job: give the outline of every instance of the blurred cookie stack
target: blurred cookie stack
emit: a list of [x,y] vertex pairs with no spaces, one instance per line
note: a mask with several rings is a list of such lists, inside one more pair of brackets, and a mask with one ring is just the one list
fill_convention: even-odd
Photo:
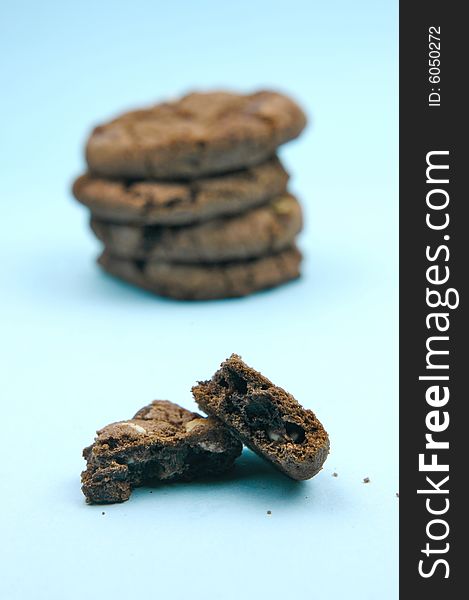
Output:
[[178,101],[160,104],[148,109],[129,112],[93,131],[86,145],[88,172],[77,179],[73,187],[74,197],[91,210],[91,227],[105,247],[97,262],[109,273],[161,295],[179,299],[208,299],[240,296],[279,285],[299,276],[301,257],[294,241],[302,226],[301,208],[296,198],[287,192],[288,175],[275,155],[278,146],[298,136],[306,124],[304,113],[292,100],[281,94],[266,91],[248,95],[219,92],[190,94]]

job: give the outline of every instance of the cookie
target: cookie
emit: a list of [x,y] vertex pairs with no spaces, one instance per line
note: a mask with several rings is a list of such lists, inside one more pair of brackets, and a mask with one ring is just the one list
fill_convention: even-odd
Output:
[[292,244],[302,225],[302,212],[298,201],[291,195],[284,195],[273,200],[267,204],[237,216],[220,218],[186,227],[135,226],[109,223],[95,218],[91,220],[91,228],[112,255],[118,257],[186,263],[212,263],[246,259],[274,253]]
[[108,180],[88,174],[78,177],[73,186],[73,193],[77,200],[88,207],[96,217],[109,221],[148,225],[183,225],[207,220],[212,218],[237,214],[263,203],[269,199],[285,192],[288,180],[288,175],[276,157],[259,165],[239,172],[203,179],[189,183],[176,183],[149,181],[141,181],[129,182]]
[[180,264],[161,261],[145,261],[117,258],[105,250],[97,261],[104,270],[126,281],[153,292],[159,295],[181,300],[203,300],[245,296],[251,293],[276,286],[298,277],[301,259],[301,253],[293,246],[274,254],[254,259],[217,264]]
[[312,477],[320,471],[329,451],[329,438],[324,428],[312,411],[303,408],[293,396],[244,363],[238,355],[234,354],[221,365],[210,381],[203,381],[193,388],[193,395],[199,407],[208,414],[218,418],[245,444],[262,457],[268,460],[282,472],[295,480],[304,480]]
[[102,504],[127,501],[133,488],[158,481],[187,481],[202,476],[218,475],[229,469],[242,450],[242,444],[216,419],[203,417],[168,401],[156,401],[138,411],[132,419],[111,424],[98,431],[94,443],[82,451],[88,467],[82,474],[82,490],[88,503]]
[[94,129],[86,144],[86,158],[90,172],[106,177],[127,178],[193,179],[208,175],[232,171],[261,163],[274,154],[278,146],[297,137],[305,127],[306,117],[297,104],[283,94],[267,91],[244,95],[220,91],[205,93],[192,93],[176,101],[159,104],[150,108],[128,112],[113,120]]

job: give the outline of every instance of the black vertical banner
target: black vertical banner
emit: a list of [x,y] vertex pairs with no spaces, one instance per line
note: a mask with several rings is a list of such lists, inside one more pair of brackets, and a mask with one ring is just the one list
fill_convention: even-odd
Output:
[[425,2],[401,2],[400,7],[400,502],[400,598],[450,599],[464,597],[463,543],[462,529],[467,521],[462,486],[466,476],[469,453],[463,442],[464,409],[469,397],[464,381],[469,374],[469,353],[464,341],[467,334],[466,291],[469,269],[469,199],[462,182],[469,168],[464,164],[468,154],[462,135],[468,136],[467,105],[463,90],[467,88],[467,25],[462,15],[464,3],[429,0]]

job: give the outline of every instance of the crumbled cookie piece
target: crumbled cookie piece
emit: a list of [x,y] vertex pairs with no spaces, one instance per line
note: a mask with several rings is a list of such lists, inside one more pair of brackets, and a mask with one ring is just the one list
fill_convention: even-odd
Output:
[[235,433],[239,439],[257,453],[271,462],[281,471],[293,479],[300,480],[311,478],[320,471],[329,451],[329,438],[324,428],[313,412],[302,407],[293,396],[244,363],[239,356],[233,354],[214,375],[211,380],[201,382],[192,389],[194,397],[199,407],[208,414],[218,418]]
[[82,490],[88,503],[100,504],[122,502],[128,499],[133,488],[156,481],[187,481],[200,476],[217,475],[229,469],[242,450],[242,444],[216,419],[203,417],[168,401],[156,401],[138,411],[132,419],[111,424],[98,431],[95,442],[82,451],[88,467],[82,474]]

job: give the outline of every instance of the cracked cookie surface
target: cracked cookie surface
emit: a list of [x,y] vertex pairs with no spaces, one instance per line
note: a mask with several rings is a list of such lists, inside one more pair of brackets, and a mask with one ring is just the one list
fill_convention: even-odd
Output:
[[159,295],[181,300],[205,300],[244,296],[265,289],[274,287],[300,277],[301,252],[293,245],[277,253],[253,259],[223,263],[185,264],[160,261],[146,261],[117,258],[105,250],[97,261],[104,270],[115,276]]
[[260,163],[274,154],[278,146],[297,137],[306,125],[306,117],[298,105],[285,95],[271,91],[263,91],[245,95],[222,91],[204,93],[191,93],[176,101],[161,103],[146,109],[130,111],[107,123],[96,127],[89,137],[86,147],[86,159],[91,172],[106,177],[177,179],[192,179],[207,175],[231,171]]
[[99,430],[93,444],[83,450],[83,455],[87,462],[87,468],[82,474],[82,490],[88,503],[100,504],[122,502],[129,498],[133,488],[157,481],[186,481],[202,476],[218,475],[228,470],[242,450],[242,444],[216,419],[203,417],[168,401],[155,401],[137,412],[132,419],[111,424]]
[[183,225],[208,220],[216,217],[234,215],[260,205],[272,198],[285,192],[288,180],[288,175],[277,158],[274,157],[257,166],[233,173],[198,180],[193,182],[127,181],[110,180],[87,173],[77,178],[72,189],[75,198],[90,209],[94,215],[102,219],[118,222],[147,225]]
[[311,478],[320,471],[329,451],[329,438],[323,426],[312,411],[302,407],[293,396],[244,363],[238,355],[233,354],[208,381],[202,381],[192,388],[194,397],[199,407],[205,412],[220,419],[241,441],[284,473],[293,479],[300,480]]
[[302,227],[302,213],[300,205],[294,196],[285,194],[262,206],[233,217],[215,219],[202,223],[184,227],[136,226],[112,223],[95,218],[91,219],[91,228],[112,255],[123,258],[169,261],[183,263],[223,262],[257,257],[277,252],[292,244]]

